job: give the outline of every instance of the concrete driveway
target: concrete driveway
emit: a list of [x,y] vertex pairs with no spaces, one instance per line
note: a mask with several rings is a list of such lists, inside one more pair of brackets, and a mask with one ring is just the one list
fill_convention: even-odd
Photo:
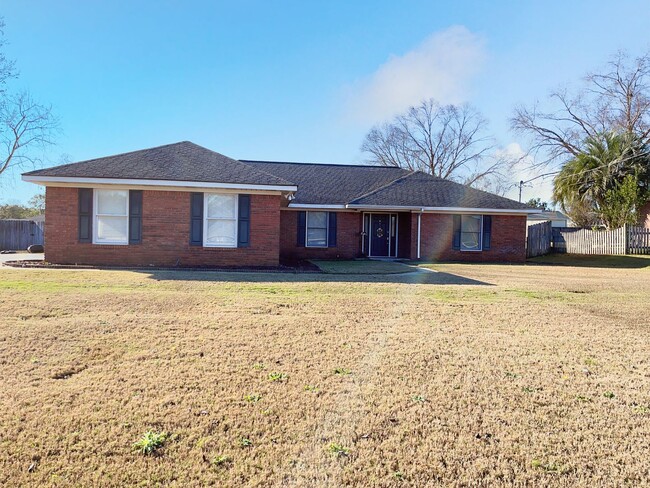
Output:
[[31,260],[42,261],[44,257],[43,253],[34,254],[30,254],[25,252],[18,252],[11,254],[0,254],[0,266],[2,266],[5,262],[9,261],[26,260]]

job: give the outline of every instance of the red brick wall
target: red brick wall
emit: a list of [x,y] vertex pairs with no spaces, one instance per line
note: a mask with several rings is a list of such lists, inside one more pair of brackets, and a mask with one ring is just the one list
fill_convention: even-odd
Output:
[[[492,262],[525,262],[526,216],[512,216],[492,215],[491,249],[478,252],[461,251],[452,249],[453,219],[452,214],[430,214],[424,213],[421,218],[421,259],[439,261]],[[411,230],[412,236],[411,255],[414,260],[417,255],[417,214],[412,214]]]
[[639,223],[645,227],[645,228],[650,229],[650,201],[648,201],[641,209],[639,214],[640,218],[640,222]]
[[118,265],[125,266],[179,266],[183,267],[278,266],[279,260],[280,195],[251,195],[251,221],[250,248],[206,248],[189,245],[190,207],[190,192],[143,190],[142,243],[137,245],[98,245],[78,242],[78,188],[46,187],[45,261],[60,264]]
[[337,212],[337,246],[329,248],[310,248],[297,246],[297,223],[298,211],[284,210],[281,213],[281,228],[280,253],[283,258],[290,259],[349,259],[359,257],[361,253],[361,242],[362,216],[360,212]]

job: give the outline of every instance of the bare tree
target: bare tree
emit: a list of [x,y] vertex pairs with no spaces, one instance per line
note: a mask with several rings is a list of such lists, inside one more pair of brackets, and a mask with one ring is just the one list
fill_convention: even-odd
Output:
[[[58,120],[53,116],[49,107],[36,103],[28,93],[24,92],[16,94],[8,93],[6,86],[8,80],[17,76],[14,67],[14,62],[7,59],[5,55],[0,51],[0,145],[2,149],[0,156],[0,176],[13,168],[20,168],[31,162],[32,166],[40,161],[34,152],[34,148],[43,147],[53,143],[53,137],[58,129]],[[5,42],[2,36],[2,28],[4,24],[0,18],[0,50]]]
[[502,176],[507,158],[495,156],[495,145],[493,139],[486,134],[487,122],[478,111],[469,105],[441,105],[432,98],[410,109],[404,114],[396,116],[392,121],[372,128],[366,136],[360,149],[369,154],[369,162],[379,165],[400,167],[415,171],[423,171],[444,179],[450,179],[470,185],[476,185],[489,179]]
[[531,150],[542,165],[563,162],[584,152],[585,141],[596,138],[605,133],[620,132],[633,134],[644,144],[650,143],[650,52],[633,60],[625,52],[619,52],[613,58],[602,73],[591,73],[584,78],[582,87],[575,92],[567,89],[557,90],[551,93],[548,112],[540,110],[538,104],[528,107],[521,106],[516,109],[511,124],[513,129],[531,138]]

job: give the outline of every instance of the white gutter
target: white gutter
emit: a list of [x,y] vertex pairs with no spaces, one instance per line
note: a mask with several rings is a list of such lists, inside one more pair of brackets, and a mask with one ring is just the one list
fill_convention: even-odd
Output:
[[22,180],[28,182],[48,186],[73,186],[77,187],[87,185],[91,186],[96,185],[147,186],[182,188],[197,188],[220,189],[276,191],[297,191],[297,186],[293,185],[271,185],[249,184],[225,183],[190,181],[168,180],[136,179],[101,178],[39,176],[22,175]]
[[487,214],[505,214],[526,215],[535,213],[539,213],[539,209],[506,209],[484,208],[456,207],[430,207],[408,206],[358,205],[347,205],[345,208],[357,210],[365,210],[404,211],[409,211],[429,213],[457,213],[474,214],[478,213]]
[[301,209],[347,209],[346,205],[342,205],[320,204],[299,204],[291,203],[287,206],[290,208]]

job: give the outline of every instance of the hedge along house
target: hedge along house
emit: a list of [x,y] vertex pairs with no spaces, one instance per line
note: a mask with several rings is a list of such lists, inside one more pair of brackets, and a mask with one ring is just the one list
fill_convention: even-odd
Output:
[[45,260],[58,264],[203,267],[276,267],[281,260],[354,258],[361,257],[467,261],[521,261],[525,260],[526,215],[537,211],[511,200],[423,173],[390,167],[272,162],[236,160],[186,141],[174,144],[25,173],[23,180],[46,186]]

